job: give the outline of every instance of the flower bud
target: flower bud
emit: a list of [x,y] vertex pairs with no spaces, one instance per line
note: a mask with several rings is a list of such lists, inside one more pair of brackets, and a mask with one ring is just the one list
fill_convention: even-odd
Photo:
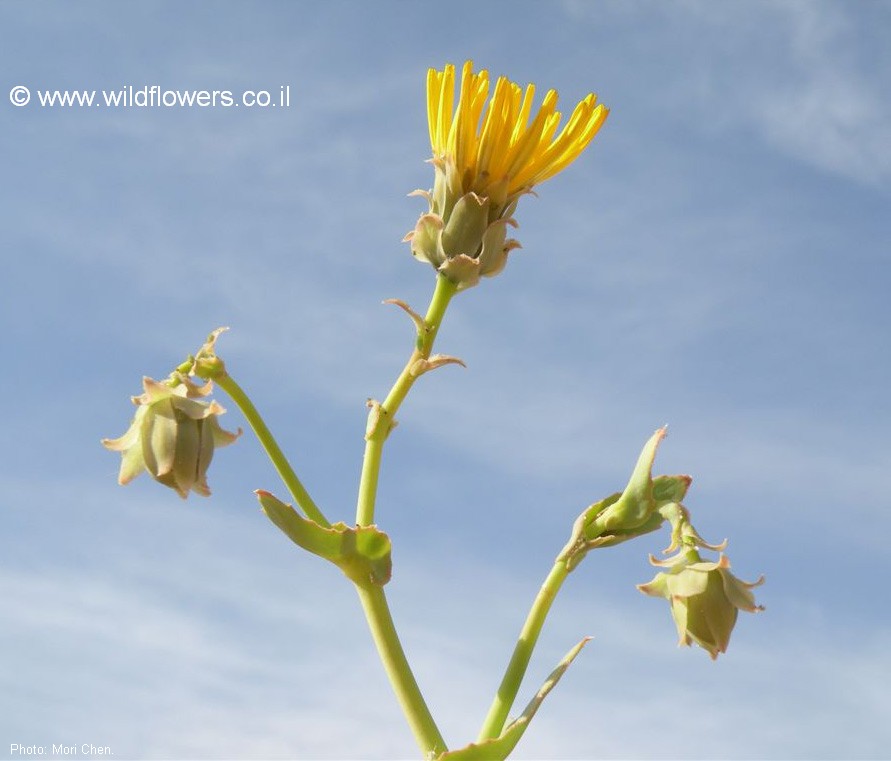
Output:
[[210,493],[206,480],[206,475],[215,447],[231,444],[242,432],[231,433],[222,429],[216,418],[225,411],[216,401],[206,402],[194,398],[209,395],[212,386],[210,382],[201,387],[180,374],[173,374],[174,386],[144,377],[144,394],[131,399],[138,409],[126,434],[117,439],[105,439],[101,442],[108,449],[123,453],[118,483],[125,486],[145,469],[156,481],[174,489],[183,499],[192,491],[207,497]]
[[703,562],[696,550],[686,549],[671,559],[660,562],[651,556],[650,561],[653,565],[668,568],[666,572],[657,573],[653,580],[646,584],[638,585],[638,589],[646,594],[668,599],[679,636],[679,645],[696,644],[708,651],[712,659],[726,651],[739,610],[751,612],[763,610],[762,606],[757,605],[750,590],[764,582],[763,577],[754,583],[743,582],[730,572],[730,564],[726,556],[720,554],[718,562]]

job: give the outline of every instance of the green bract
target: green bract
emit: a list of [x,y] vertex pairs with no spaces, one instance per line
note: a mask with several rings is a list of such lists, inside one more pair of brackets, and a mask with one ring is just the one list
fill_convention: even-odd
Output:
[[147,472],[157,481],[175,490],[182,498],[186,498],[191,490],[205,497],[211,494],[205,478],[215,447],[231,444],[241,434],[224,431],[216,418],[226,410],[215,401],[205,402],[195,398],[207,396],[211,392],[212,384],[199,385],[176,373],[173,381],[179,384],[172,386],[147,377],[143,379],[144,393],[131,399],[138,408],[128,431],[118,439],[103,439],[102,444],[109,449],[123,453],[118,483],[127,484],[143,471]]
[[390,579],[392,571],[391,546],[389,537],[374,526],[349,526],[341,521],[325,528],[314,521],[301,517],[292,506],[283,502],[267,491],[257,489],[256,494],[264,512],[277,527],[297,545],[337,565],[349,579],[361,587],[385,585]]
[[507,238],[507,225],[517,227],[512,215],[516,207],[516,199],[505,205],[499,205],[490,197],[482,197],[473,192],[461,196],[455,201],[437,187],[447,185],[446,169],[434,160],[436,171],[434,192],[415,191],[427,199],[430,207],[428,213],[421,215],[414,229],[404,239],[410,243],[413,255],[420,260],[428,262],[463,289],[476,285],[481,276],[494,276],[504,268],[509,251],[520,246],[518,241]]

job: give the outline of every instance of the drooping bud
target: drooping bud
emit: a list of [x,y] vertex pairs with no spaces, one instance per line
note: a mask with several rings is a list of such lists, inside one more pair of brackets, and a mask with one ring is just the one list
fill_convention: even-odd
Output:
[[146,377],[143,382],[144,394],[131,398],[137,409],[128,431],[118,439],[105,439],[101,442],[108,449],[123,453],[118,482],[124,486],[145,470],[157,481],[175,490],[183,499],[192,491],[207,497],[210,493],[205,477],[215,449],[232,443],[242,432],[231,433],[221,428],[217,418],[226,411],[215,401],[199,401],[211,392],[212,384],[198,385],[180,373],[174,373],[169,383],[161,383]]
[[652,596],[668,599],[679,636],[679,645],[688,646],[695,643],[707,651],[713,660],[726,650],[740,609],[751,613],[764,609],[756,604],[751,589],[763,583],[763,577],[754,583],[745,583],[731,573],[729,560],[722,553],[717,562],[703,562],[695,549],[684,549],[673,558],[662,561],[650,558],[651,564],[668,569],[659,573],[647,584],[638,585],[639,591]]

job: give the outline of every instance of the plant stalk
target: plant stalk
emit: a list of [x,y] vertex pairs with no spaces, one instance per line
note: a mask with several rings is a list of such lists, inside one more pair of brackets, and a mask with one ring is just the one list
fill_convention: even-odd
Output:
[[434,758],[447,750],[446,744],[429,710],[408,662],[395,628],[383,588],[378,586],[361,587],[357,585],[358,594],[377,650],[394,692],[418,744],[426,758]]
[[[371,525],[374,521],[376,498],[384,443],[391,428],[397,411],[418,376],[412,372],[418,361],[428,359],[448,304],[457,291],[457,285],[441,275],[437,277],[436,286],[423,325],[419,326],[415,349],[383,403],[372,406],[366,436],[366,444],[358,493],[356,521],[357,525]],[[384,590],[380,587],[356,587],[376,647],[392,687],[418,744],[427,757],[433,757],[446,751],[447,747],[423,697],[406,657],[394,625]]]
[[[373,523],[379,474],[384,443],[395,418],[396,413],[416,380],[412,370],[418,360],[429,358],[440,326],[449,302],[456,292],[457,285],[442,275],[438,275],[435,289],[424,322],[424,328],[420,330],[414,351],[385,399],[377,410],[380,416],[378,424],[366,432],[366,444],[358,495],[356,524],[369,525]],[[372,409],[371,415],[377,411]]]
[[232,377],[225,373],[214,377],[214,381],[229,395],[242,412],[295,501],[307,517],[325,528],[330,528],[330,523],[315,503],[301,482],[256,408],[243,390]]
[[542,628],[552,604],[559,590],[569,573],[565,561],[557,560],[541,587],[526,618],[513,653],[481,729],[477,741],[479,743],[499,737],[503,730],[509,713],[514,703]]

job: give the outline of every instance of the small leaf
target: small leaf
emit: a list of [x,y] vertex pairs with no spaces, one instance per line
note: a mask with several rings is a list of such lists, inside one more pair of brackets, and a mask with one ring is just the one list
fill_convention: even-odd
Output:
[[448,355],[434,354],[427,359],[421,358],[415,361],[410,368],[410,372],[413,377],[418,377],[427,372],[448,364],[456,364],[466,368],[466,364],[460,358]]
[[366,405],[370,410],[366,426],[365,439],[370,440],[374,437],[380,434],[384,440],[389,434],[397,425],[397,421],[391,418],[389,414],[377,400],[372,399],[368,399]]
[[257,495],[264,512],[271,521],[297,545],[310,552],[328,560],[338,566],[348,578],[361,587],[382,586],[390,580],[392,567],[391,554],[391,545],[389,537],[374,526],[349,526],[340,521],[329,528],[325,528],[297,513],[292,506],[282,502],[269,492],[258,490]]
[[408,306],[408,304],[399,299],[391,298],[383,301],[382,303],[396,305],[405,311],[415,325],[419,336],[420,336],[427,332],[428,328],[423,317]]
[[444,753],[437,757],[436,761],[503,761],[515,748],[538,709],[548,694],[556,685],[574,659],[591,638],[587,636],[571,649],[551,673],[520,716],[505,728],[501,735],[497,738],[480,743],[472,743],[464,748]]

